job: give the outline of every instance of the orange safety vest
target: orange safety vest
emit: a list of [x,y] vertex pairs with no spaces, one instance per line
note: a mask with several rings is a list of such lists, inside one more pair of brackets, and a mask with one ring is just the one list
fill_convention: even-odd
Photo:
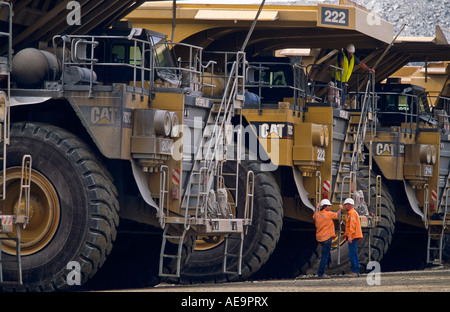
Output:
[[315,213],[313,217],[315,221],[316,231],[316,239],[319,243],[327,240],[330,238],[334,238],[336,237],[334,224],[333,219],[337,219],[337,213],[330,211],[322,210],[322,211]]
[[[343,56],[343,72],[339,70],[334,70],[335,73],[334,78],[338,81],[343,82],[347,82],[350,78],[353,71],[355,60],[355,55],[353,55],[349,61],[345,53],[341,52]],[[339,67],[338,61],[336,61],[336,67]]]
[[354,239],[359,238],[363,238],[360,222],[359,216],[354,207],[347,212],[347,217],[345,227],[345,231],[344,236],[348,238]]

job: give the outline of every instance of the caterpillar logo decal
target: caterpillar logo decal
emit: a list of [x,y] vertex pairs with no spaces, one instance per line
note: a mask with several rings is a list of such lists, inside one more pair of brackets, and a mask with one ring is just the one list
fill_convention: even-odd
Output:
[[259,122],[255,122],[251,124],[256,128],[258,138],[265,139],[271,138],[272,139],[293,139],[293,124],[285,122],[286,123],[281,123]]
[[128,108],[112,107],[92,106],[94,107],[84,106],[79,106],[82,112],[89,124],[95,126],[118,127],[122,127],[131,128],[132,120],[132,109]]
[[374,152],[376,156],[387,156],[404,157],[405,153],[405,144],[395,144],[388,142],[379,142],[374,145]]
[[92,124],[103,125],[108,125],[115,124],[116,122],[116,116],[118,116],[119,109],[114,107],[92,107],[90,116],[91,118],[91,122]]

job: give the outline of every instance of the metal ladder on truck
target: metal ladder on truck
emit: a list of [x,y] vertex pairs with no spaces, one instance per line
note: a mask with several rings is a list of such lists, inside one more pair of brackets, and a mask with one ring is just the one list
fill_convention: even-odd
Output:
[[[445,234],[449,232],[450,228],[450,212],[448,208],[450,204],[449,199],[450,186],[446,185],[444,189],[443,197],[441,198],[440,213],[435,213],[434,215],[428,216],[426,208],[426,213],[424,217],[426,227],[428,231],[427,242],[427,254],[426,263],[429,265],[442,265],[442,257],[445,240]],[[438,252],[438,258],[433,257],[432,254],[433,250]],[[432,246],[432,241],[437,242],[437,246]]]
[[[0,252],[0,284],[16,284],[23,285],[22,276],[22,267],[20,246],[21,238],[21,227],[25,228],[28,222],[30,213],[30,202],[31,180],[32,159],[30,155],[24,155],[22,161],[22,168],[18,206],[14,215],[0,215],[1,225],[0,234],[6,234],[0,236],[0,250],[1,250],[2,241],[7,240],[15,242],[16,248],[16,255],[12,255],[17,259],[2,259],[2,253]],[[3,262],[12,262],[17,264],[17,281],[4,281],[3,276]],[[15,229],[16,235],[12,235]]]
[[[234,273],[241,274],[241,267],[244,232],[247,226],[251,224],[253,201],[253,190],[254,176],[251,170],[247,178],[246,199],[244,210],[244,218],[236,218],[229,207],[224,192],[225,188],[222,169],[222,165],[227,160],[223,149],[227,126],[231,125],[231,119],[237,109],[241,109],[244,101],[245,57],[245,53],[239,51],[236,56],[237,60],[233,63],[222,100],[220,104],[211,108],[194,161],[181,202],[180,212],[185,215],[182,219],[183,227],[181,234],[172,235],[169,231],[170,221],[166,223],[161,247],[159,275],[169,277],[180,277],[182,252],[185,238],[189,235],[225,235],[224,266],[224,273]],[[169,274],[163,272],[164,258],[177,259],[176,274]],[[236,162],[236,168],[234,173],[236,184],[228,190],[234,197],[237,208],[239,160],[240,153],[238,149],[238,156]],[[233,254],[228,248],[228,240],[235,237],[227,234],[238,234],[240,247],[237,254]],[[229,272],[226,265],[228,257],[238,257],[237,272]],[[175,254],[166,253],[166,246],[167,240],[175,241],[178,246]],[[238,148],[241,146],[240,138],[241,132],[238,128]]]
[[[347,129],[340,162],[332,199],[333,204],[343,203],[344,197],[354,197],[356,188],[356,172],[360,169],[365,167],[368,168],[370,173],[372,159],[371,150],[367,153],[363,153],[365,136],[369,126],[371,131],[374,129],[370,109],[374,95],[373,89],[374,85],[372,79],[368,79],[367,85],[360,112],[350,112],[350,119]],[[364,199],[370,199],[369,190],[364,190]],[[368,165],[364,164],[365,157],[368,157]]]
[[[372,146],[370,146],[368,152],[363,152],[366,132],[370,131],[373,137],[376,128],[373,122],[376,118],[372,114],[375,110],[374,108],[376,99],[374,90],[375,84],[374,76],[370,75],[366,85],[366,89],[364,94],[360,112],[350,112],[350,117],[343,146],[339,168],[336,178],[332,200],[332,204],[337,205],[342,203],[348,197],[355,199],[355,209],[359,199],[369,207],[371,198],[370,187],[372,178],[371,174],[372,164]],[[361,226],[369,229],[369,241],[367,247],[370,260],[371,257],[370,236],[370,232],[380,218],[381,210],[381,203],[379,199],[381,190],[381,177],[376,177],[376,192],[375,215],[373,220],[365,216],[361,216],[367,223]],[[357,176],[357,171],[363,168],[368,168],[368,178],[362,178]],[[358,181],[363,181],[364,179],[368,189],[357,190]],[[338,242],[340,242],[342,220],[339,220]],[[338,243],[338,264],[340,264],[340,243]],[[361,197],[357,196],[358,191],[362,192]],[[367,157],[367,163],[364,162]]]
[[[24,155],[22,159],[22,167],[18,205],[14,214],[8,215],[0,214],[0,285],[4,285],[8,284],[15,285],[23,285],[22,274],[22,267],[20,247],[21,235],[21,228],[25,228],[29,220],[32,159],[30,155]],[[7,89],[6,93],[0,91],[0,143],[2,146],[2,153],[0,158],[2,173],[2,185],[0,199],[5,203],[6,195],[6,164],[7,146],[10,142],[10,107],[9,105],[10,93],[12,55],[12,19],[13,13],[12,4],[7,2],[1,1],[0,7],[7,7],[9,12],[9,28],[8,32],[0,32],[0,37],[5,37],[8,42],[8,53],[7,57],[0,57],[0,75],[6,77]],[[17,267],[17,280],[4,281],[3,273],[3,264],[8,262],[16,263]],[[4,259],[2,252],[2,241],[14,241],[16,249],[16,254],[11,256],[13,259]]]

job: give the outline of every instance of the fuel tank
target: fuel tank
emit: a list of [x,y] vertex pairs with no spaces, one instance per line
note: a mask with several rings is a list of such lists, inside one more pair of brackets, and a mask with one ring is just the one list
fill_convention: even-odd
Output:
[[61,70],[61,67],[56,55],[46,51],[33,48],[27,48],[18,52],[13,59],[12,64],[12,74],[14,79],[20,86],[27,87],[41,87],[45,80],[55,80],[59,78]]

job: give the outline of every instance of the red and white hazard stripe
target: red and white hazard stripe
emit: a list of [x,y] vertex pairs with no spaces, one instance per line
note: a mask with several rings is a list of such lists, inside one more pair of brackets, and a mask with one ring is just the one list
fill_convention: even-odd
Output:
[[436,202],[437,200],[437,190],[432,190],[431,193],[431,200],[432,202]]
[[178,169],[174,169],[172,173],[172,185],[179,185],[180,181],[180,170]]
[[2,220],[2,225],[12,225],[13,221],[13,216],[11,215],[2,215],[4,216],[0,216],[0,217]]
[[324,181],[323,186],[323,192],[325,192],[329,193],[330,191],[331,185],[330,181]]

